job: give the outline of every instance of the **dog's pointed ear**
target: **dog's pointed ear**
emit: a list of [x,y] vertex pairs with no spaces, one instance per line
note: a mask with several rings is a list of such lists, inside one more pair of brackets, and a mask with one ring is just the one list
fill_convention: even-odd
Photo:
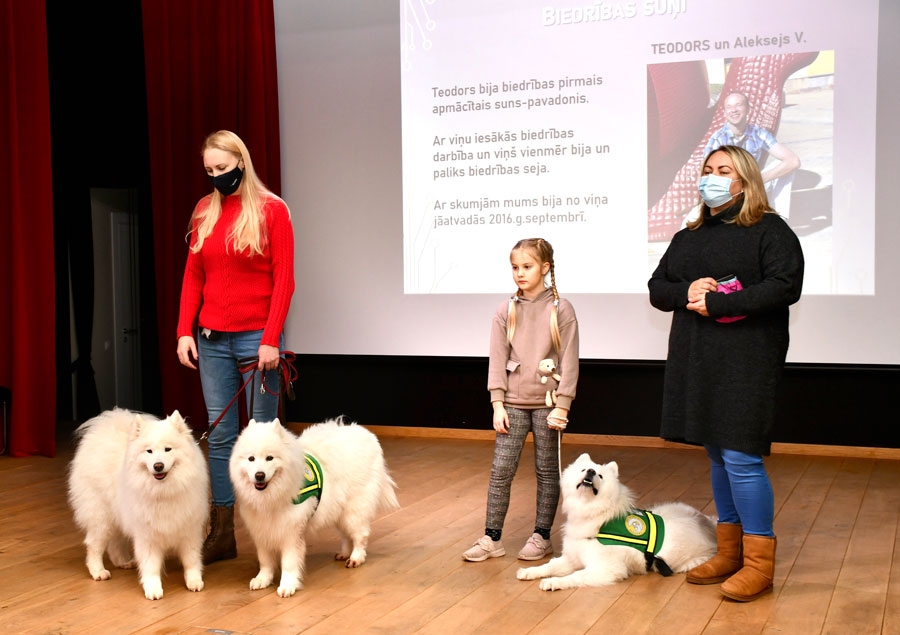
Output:
[[169,422],[178,430],[183,434],[192,435],[192,431],[178,410],[176,408],[168,418]]
[[591,462],[592,462],[590,455],[587,453],[583,453],[576,459],[576,463]]
[[257,421],[255,419],[251,418],[248,422],[248,426],[255,425],[257,424]]
[[611,472],[614,477],[618,479],[619,475],[619,469],[617,463],[614,461],[608,463],[606,467]]
[[131,431],[131,437],[135,438],[139,436],[145,424],[143,417],[139,414],[135,414],[134,418],[132,422]]

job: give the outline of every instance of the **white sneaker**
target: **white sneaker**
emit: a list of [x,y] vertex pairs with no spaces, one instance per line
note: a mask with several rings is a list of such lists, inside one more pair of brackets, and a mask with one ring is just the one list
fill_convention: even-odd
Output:
[[479,562],[491,558],[500,557],[505,555],[505,549],[500,541],[493,541],[490,536],[484,535],[475,542],[472,547],[463,553],[463,559],[472,562]]
[[539,533],[534,533],[529,539],[518,555],[518,559],[529,561],[538,560],[553,553],[552,545],[550,540],[545,540]]

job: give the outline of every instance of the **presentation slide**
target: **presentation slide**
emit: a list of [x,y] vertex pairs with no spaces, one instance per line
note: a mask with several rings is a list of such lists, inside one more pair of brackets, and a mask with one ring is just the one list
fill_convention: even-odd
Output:
[[696,211],[699,170],[707,151],[725,142],[746,146],[760,164],[771,203],[799,236],[807,262],[803,296],[791,309],[790,363],[900,364],[900,340],[890,323],[900,312],[900,251],[894,246],[900,231],[895,182],[900,171],[900,78],[894,61],[900,57],[900,4],[892,0],[812,0],[724,3],[711,0],[633,0],[569,4],[554,0],[333,0],[326,2],[275,0],[283,195],[291,210],[295,231],[297,288],[286,327],[287,346],[300,354],[486,357],[493,312],[515,291],[508,258],[512,245],[521,238],[545,237],[556,249],[556,283],[578,313],[582,359],[665,360],[671,316],[649,306],[646,282],[672,237]]
[[[458,0],[428,3],[400,2],[403,161],[404,289],[407,293],[501,293],[509,287],[505,272],[480,273],[481,261],[470,256],[529,235],[547,238],[565,259],[568,273],[564,288],[573,293],[646,293],[646,282],[668,242],[697,204],[700,169],[707,152],[728,142],[750,149],[762,166],[771,202],[800,235],[809,265],[804,291],[808,294],[874,294],[874,172],[852,159],[874,149],[877,39],[877,1],[796,3],[768,0],[731,5],[693,0],[648,0],[579,4],[543,0]],[[843,164],[842,181],[854,187],[835,193],[835,164]]]

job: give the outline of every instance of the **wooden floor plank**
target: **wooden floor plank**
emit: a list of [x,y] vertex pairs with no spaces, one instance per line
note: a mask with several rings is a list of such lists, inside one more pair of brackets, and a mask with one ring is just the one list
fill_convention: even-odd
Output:
[[[882,633],[900,634],[900,526],[895,534],[892,553],[890,581],[888,586],[883,624]],[[890,467],[894,471],[900,468],[900,462],[893,462]],[[892,486],[896,489],[898,481],[895,475]]]
[[[885,557],[886,547],[895,544],[900,511],[900,488],[896,487],[900,479],[900,470],[887,470],[883,464],[878,471],[872,469],[863,500],[857,515],[837,580],[823,631],[832,633],[852,631],[860,634],[881,633],[884,618],[891,573],[891,559]],[[861,472],[870,466],[858,465]]]
[[[841,459],[826,459],[819,462],[803,463],[794,463],[789,468],[791,472],[802,471],[785,500],[776,519],[775,528],[778,539],[776,554],[776,601],[763,632],[782,632],[815,633],[820,631],[831,600],[831,592],[835,579],[831,579],[823,586],[816,583],[816,575],[812,574],[799,581],[797,573],[806,572],[807,562],[814,563],[817,557],[817,550],[828,547],[828,540],[808,539],[809,533],[822,510],[832,484],[839,473]],[[832,549],[831,553],[836,563],[837,559]]]
[[[516,553],[534,529],[535,483],[531,443],[522,453],[503,536],[508,556],[479,563],[464,563],[460,554],[482,533],[493,444],[492,438],[392,436],[383,431],[380,436],[390,471],[397,483],[401,509],[381,517],[374,523],[366,565],[350,570],[332,559],[339,540],[332,530],[310,537],[304,588],[291,598],[278,598],[274,587],[251,592],[248,581],[256,574],[255,548],[237,513],[238,558],[207,567],[204,591],[194,594],[185,588],[179,563],[168,562],[162,601],[145,601],[134,570],[113,570],[110,581],[93,582],[85,568],[83,545],[66,500],[67,465],[72,451],[61,442],[59,457],[0,458],[0,498],[3,502],[0,526],[0,625],[8,633],[121,633],[198,635],[208,627],[253,635],[295,633],[548,634],[627,633],[722,634],[795,633],[900,633],[900,461],[893,457],[778,453],[766,459],[775,494],[777,546],[775,590],[763,598],[744,604],[723,599],[716,586],[689,586],[681,575],[664,578],[655,572],[606,587],[543,593],[536,582],[516,580]],[[622,478],[643,505],[679,499],[714,515],[707,458],[701,449],[679,446],[648,447],[599,442],[579,435],[564,435],[561,451],[565,465],[586,451],[598,462],[618,461]],[[560,511],[551,533],[557,550],[564,517]]]

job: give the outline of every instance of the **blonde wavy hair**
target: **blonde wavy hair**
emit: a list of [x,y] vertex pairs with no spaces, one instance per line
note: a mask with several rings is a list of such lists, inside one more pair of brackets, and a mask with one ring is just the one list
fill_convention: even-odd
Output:
[[[209,135],[204,141],[201,147],[201,157],[208,149],[216,149],[224,151],[236,157],[239,163],[243,162],[243,174],[240,186],[241,211],[228,235],[235,252],[249,251],[251,255],[262,255],[267,245],[266,222],[263,212],[263,207],[267,199],[277,196],[266,188],[256,173],[247,147],[238,135],[230,131],[220,130]],[[210,235],[221,214],[224,196],[215,189],[207,197],[210,203],[203,208],[198,205],[191,217],[187,238],[190,239],[190,233],[196,231],[196,240],[191,250],[196,253],[200,251],[205,241]]]
[[[719,152],[723,152],[729,156],[740,179],[743,187],[743,201],[738,215],[732,220],[727,221],[745,227],[753,226],[760,221],[765,213],[775,212],[769,203],[759,167],[753,156],[741,147],[730,145],[725,145],[711,152],[706,158],[701,169],[701,175],[706,167],[710,157]],[[685,224],[689,230],[695,230],[703,224],[704,214],[701,213],[696,219]],[[704,211],[708,208],[701,198],[700,202]]]
[[[515,244],[511,251],[511,255],[518,250],[527,251],[539,264],[542,268],[544,263],[549,263],[550,287],[555,298],[551,309],[550,323],[551,335],[557,354],[560,350],[560,333],[558,323],[558,307],[560,298],[556,287],[555,274],[554,252],[550,243],[541,238],[531,238],[521,240]],[[511,345],[516,327],[516,305],[518,300],[522,295],[522,290],[518,289],[515,295],[510,298],[508,312],[507,340]]]

